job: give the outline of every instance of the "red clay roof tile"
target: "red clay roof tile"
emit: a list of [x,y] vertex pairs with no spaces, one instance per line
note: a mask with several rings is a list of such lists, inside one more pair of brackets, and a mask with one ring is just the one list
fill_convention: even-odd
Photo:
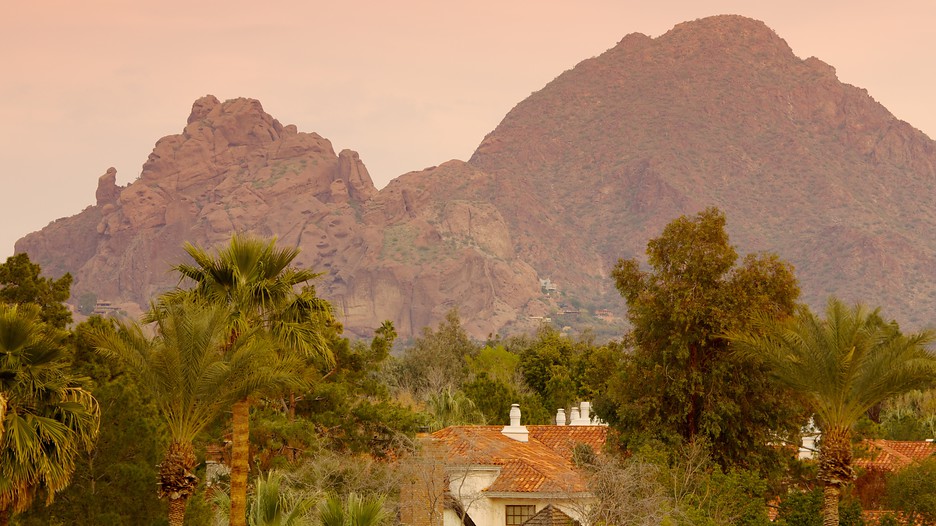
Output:
[[867,440],[865,444],[870,452],[870,458],[859,458],[855,460],[855,464],[866,469],[875,469],[893,471],[904,467],[915,461],[922,460],[936,454],[936,443],[919,441]]
[[599,453],[607,438],[607,426],[527,426],[530,441],[521,443],[502,434],[502,426],[451,426],[431,435],[442,446],[448,461],[457,464],[487,465],[500,467],[500,474],[486,491],[501,493],[574,493],[587,491],[586,482],[572,463],[572,451],[576,444],[585,444]]

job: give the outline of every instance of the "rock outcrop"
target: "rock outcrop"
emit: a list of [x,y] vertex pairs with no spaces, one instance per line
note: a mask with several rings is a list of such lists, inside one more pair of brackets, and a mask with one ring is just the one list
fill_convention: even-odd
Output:
[[[530,266],[514,257],[507,223],[489,203],[466,200],[440,207],[424,193],[414,189],[379,195],[358,153],[347,149],[336,155],[330,142],[315,133],[299,133],[294,125],[284,126],[265,112],[257,100],[237,99],[222,103],[211,95],[196,101],[182,133],[159,139],[137,180],[123,188],[116,185],[116,172],[112,167],[99,179],[95,205],[72,217],[59,220],[17,242],[17,251],[26,251],[52,273],[73,272],[76,292],[90,291],[103,298],[146,305],[154,296],[179,284],[171,266],[185,260],[181,248],[187,241],[207,248],[225,243],[233,232],[248,232],[263,236],[276,236],[282,243],[303,248],[296,264],[326,272],[318,286],[320,294],[333,302],[348,329],[365,336],[387,318],[395,322],[400,334],[411,335],[459,305],[467,327],[479,336],[486,336],[491,321],[501,326],[517,319],[520,310],[538,291],[537,276]],[[455,162],[451,177],[478,171]]]

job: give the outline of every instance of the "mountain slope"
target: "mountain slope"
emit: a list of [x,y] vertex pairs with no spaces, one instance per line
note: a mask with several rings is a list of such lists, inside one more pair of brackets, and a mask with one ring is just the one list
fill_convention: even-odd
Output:
[[[617,258],[642,255],[648,237],[656,235],[671,218],[715,205],[726,211],[733,240],[744,252],[770,249],[796,265],[807,301],[820,305],[829,293],[886,306],[889,314],[921,324],[936,305],[933,229],[936,215],[932,205],[936,145],[927,136],[898,120],[862,90],[839,82],[832,68],[815,58],[802,60],[765,24],[738,16],[719,16],[682,24],[656,39],[631,34],[601,56],[582,62],[515,107],[477,149],[469,163],[489,173],[517,180],[517,186],[536,186],[540,200],[553,205],[536,218],[522,218],[522,209],[507,199],[496,202],[507,218],[518,218],[514,235],[522,246],[517,252],[539,269],[598,298],[611,294],[605,273]],[[527,243],[549,227],[556,233],[544,243]]]

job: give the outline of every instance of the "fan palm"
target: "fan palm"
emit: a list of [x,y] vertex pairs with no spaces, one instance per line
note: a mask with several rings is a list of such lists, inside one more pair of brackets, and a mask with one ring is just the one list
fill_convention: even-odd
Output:
[[383,506],[384,502],[383,498],[377,497],[362,497],[352,492],[344,503],[339,496],[333,494],[328,496],[318,507],[318,516],[321,526],[380,526],[389,516]]
[[169,500],[169,524],[179,525],[183,523],[187,500],[195,491],[197,480],[194,474],[195,458],[192,444],[197,435],[234,402],[267,385],[291,380],[293,364],[281,362],[257,331],[243,331],[232,337],[229,324],[231,313],[229,307],[188,298],[152,309],[148,316],[155,324],[155,337],[147,337],[140,325],[135,323],[120,323],[117,331],[98,331],[93,334],[97,351],[121,361],[135,374],[154,401],[168,428],[170,443],[159,469],[158,495]]
[[10,514],[24,511],[33,502],[37,489],[44,488],[47,494],[47,502],[68,485],[75,468],[76,457],[82,449],[91,450],[97,436],[100,414],[97,402],[90,394],[77,386],[67,371],[61,334],[41,321],[41,310],[35,305],[8,305],[0,303],[0,524],[6,524]]
[[928,331],[907,335],[901,333],[895,323],[885,323],[878,310],[870,310],[860,305],[850,308],[834,298],[829,300],[823,320],[801,306],[793,317],[781,321],[761,319],[756,322],[752,333],[726,335],[740,352],[766,363],[779,381],[806,395],[814,410],[822,432],[819,454],[819,477],[824,486],[823,524],[827,526],[838,525],[838,502],[842,487],[853,479],[851,443],[852,427],[868,409],[887,398],[907,391],[932,385],[936,379],[936,357],[925,348],[935,335]]
[[[248,506],[247,519],[248,526],[302,526],[314,524],[310,512],[315,505],[315,498],[301,495],[300,491],[289,485],[288,480],[279,471],[271,471],[265,475],[260,474],[255,482],[255,490]],[[215,502],[219,512],[225,521],[229,521],[230,501],[230,496],[222,492],[216,497]]]
[[[229,331],[234,335],[250,330],[263,330],[277,350],[289,354],[333,360],[322,328],[331,321],[330,304],[316,296],[314,288],[306,285],[319,274],[290,266],[298,254],[297,248],[278,248],[275,241],[234,235],[229,244],[214,255],[199,247],[189,244],[184,248],[195,264],[180,264],[175,267],[182,277],[195,282],[193,291],[179,290],[164,296],[163,302],[172,302],[176,298],[191,294],[230,307]],[[245,396],[232,407],[231,526],[245,525],[249,438],[249,399]]]

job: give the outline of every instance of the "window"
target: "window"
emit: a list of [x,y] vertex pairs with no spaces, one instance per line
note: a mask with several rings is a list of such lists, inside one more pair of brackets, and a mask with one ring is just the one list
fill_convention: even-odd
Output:
[[535,505],[506,505],[506,526],[519,526],[535,515]]

